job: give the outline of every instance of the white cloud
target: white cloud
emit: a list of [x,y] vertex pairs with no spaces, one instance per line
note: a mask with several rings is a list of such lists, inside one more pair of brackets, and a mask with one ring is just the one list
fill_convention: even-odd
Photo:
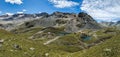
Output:
[[39,11],[38,13],[43,13]]
[[54,7],[61,8],[71,7],[79,5],[79,3],[73,1],[67,0],[47,0],[55,5],[54,6]]
[[98,20],[110,21],[114,21],[118,20],[118,17],[120,21],[120,0],[83,0],[83,2],[81,6],[81,8],[84,12],[85,11],[93,17]]
[[0,15],[2,12],[3,11],[0,11]]
[[24,12],[28,10],[24,9],[22,11]]
[[17,14],[23,14],[25,12],[20,11],[22,12],[17,12]]
[[5,13],[10,16],[14,14],[12,13]]
[[22,14],[28,10],[24,9],[22,11],[18,11],[17,14]]
[[12,4],[22,4],[23,3],[22,0],[5,0],[5,2],[8,2]]

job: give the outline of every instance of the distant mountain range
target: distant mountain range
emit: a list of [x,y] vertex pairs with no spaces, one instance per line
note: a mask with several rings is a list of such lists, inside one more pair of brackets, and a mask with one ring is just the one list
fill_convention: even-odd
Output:
[[34,14],[20,14],[8,15],[4,15],[0,16],[0,28],[2,28],[8,30],[19,28],[24,28],[39,27],[63,27],[61,26],[65,27],[65,31],[68,32],[74,32],[84,29],[100,29],[103,27],[101,26],[109,27],[107,26],[112,26],[117,25],[115,26],[120,26],[120,21],[116,22],[118,23],[110,22],[101,22],[100,24],[95,21],[91,16],[86,13],[82,12],[78,14],[72,13],[71,13],[55,12],[51,14],[50,14],[43,12],[44,13]]
[[8,14],[0,16],[0,27],[5,29],[8,30],[14,29],[16,27],[22,24],[27,21],[38,19],[42,18],[40,17],[48,16],[48,13],[42,12],[44,13],[34,14],[21,14],[7,15]]
[[104,22],[100,22],[101,26],[108,27],[115,27],[119,29],[120,29],[120,21],[114,22],[108,22],[102,21]]

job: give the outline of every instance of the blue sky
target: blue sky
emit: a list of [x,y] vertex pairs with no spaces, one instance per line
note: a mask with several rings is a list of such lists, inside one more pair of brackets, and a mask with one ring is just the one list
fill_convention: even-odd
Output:
[[81,1],[82,0],[71,0],[74,2],[78,3],[78,5],[72,6],[70,7],[58,8],[53,5],[53,3],[48,0],[20,0],[23,2],[21,4],[13,3],[15,4],[11,3],[9,2],[11,1],[7,2],[5,0],[1,0],[0,3],[0,8],[1,14],[10,13],[24,12],[25,13],[33,13],[46,12],[51,13],[56,11],[65,12],[70,12],[79,13],[80,12],[80,8],[79,5]]
[[77,13],[78,13],[82,11],[86,12],[90,15],[95,19],[101,21],[115,21],[120,20],[120,0],[0,0],[0,15],[4,14],[8,14],[23,13],[33,13],[31,14],[36,13],[43,12],[52,13],[56,11],[64,12]]

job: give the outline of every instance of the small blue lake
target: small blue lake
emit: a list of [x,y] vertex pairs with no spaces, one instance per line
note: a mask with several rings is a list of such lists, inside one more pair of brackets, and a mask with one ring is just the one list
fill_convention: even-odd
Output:
[[89,36],[83,36],[85,37],[80,37],[85,41],[91,40],[91,37]]

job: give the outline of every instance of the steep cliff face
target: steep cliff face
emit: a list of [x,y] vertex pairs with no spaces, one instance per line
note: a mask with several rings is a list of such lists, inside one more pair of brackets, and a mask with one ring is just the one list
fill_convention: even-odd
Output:
[[100,29],[101,28],[99,24],[89,15],[87,13],[81,12],[83,13],[79,13],[77,20],[80,22],[78,23],[82,25],[78,27],[81,27],[79,28],[90,29]]
[[101,26],[89,15],[86,13],[83,12],[79,13],[77,17],[72,19],[68,21],[65,27],[67,28],[65,30],[68,32],[77,32],[78,30],[85,29],[101,29]]

